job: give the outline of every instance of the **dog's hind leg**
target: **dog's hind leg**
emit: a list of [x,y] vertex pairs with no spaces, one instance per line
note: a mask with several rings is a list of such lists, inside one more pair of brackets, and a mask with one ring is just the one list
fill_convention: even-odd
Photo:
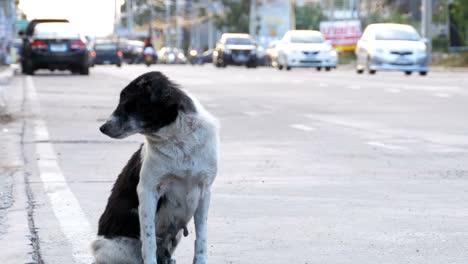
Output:
[[104,238],[100,238],[94,241],[91,245],[92,252],[95,258],[95,264],[143,264],[143,260],[141,254],[141,242],[137,239],[130,238],[124,237],[117,237],[110,239]]

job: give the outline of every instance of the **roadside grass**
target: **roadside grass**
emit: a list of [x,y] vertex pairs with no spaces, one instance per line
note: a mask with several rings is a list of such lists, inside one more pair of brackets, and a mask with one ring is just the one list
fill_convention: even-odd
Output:
[[343,65],[350,64],[354,64],[355,60],[356,62],[356,57],[354,53],[355,52],[342,52],[344,53],[339,53],[338,58],[338,64]]
[[460,52],[442,53],[435,52],[433,53],[432,58],[432,65],[442,66],[447,67],[468,67],[468,51],[464,51]]

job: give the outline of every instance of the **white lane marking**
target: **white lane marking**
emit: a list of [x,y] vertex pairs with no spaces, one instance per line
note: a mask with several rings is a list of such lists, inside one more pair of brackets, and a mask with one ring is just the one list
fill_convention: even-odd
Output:
[[296,84],[300,84],[304,83],[304,81],[299,79],[296,79],[291,81]]
[[321,83],[323,82],[319,83],[319,87],[327,87],[330,86],[326,83]]
[[[46,193],[50,201],[53,211],[60,225],[62,233],[63,233],[72,246],[74,263],[83,263],[90,264],[93,260],[89,251],[89,246],[91,242],[95,237],[90,224],[87,219],[77,199],[70,189],[61,171],[53,146],[50,142],[50,138],[45,121],[39,118],[34,121],[34,132],[35,140],[39,142],[35,144],[40,178]],[[32,79],[29,75],[26,80],[28,98],[31,104],[33,112],[40,116],[40,107],[36,91]]]
[[390,88],[385,90],[388,92],[391,93],[399,93],[402,91],[400,89],[396,88]]
[[452,95],[447,93],[434,93],[433,95],[437,97],[444,98],[448,98],[452,97]]
[[447,92],[457,92],[461,91],[461,87],[457,86],[440,86],[422,85],[424,86],[416,85],[405,85],[404,84],[403,89],[410,90],[425,91],[434,92],[438,92],[442,91]]
[[361,86],[359,85],[351,85],[347,87],[350,89],[357,90],[361,89]]
[[377,141],[368,141],[367,144],[371,146],[378,147],[390,150],[407,150],[407,148],[405,147],[394,145],[387,144]]
[[301,130],[308,132],[316,130],[315,128],[300,124],[294,124],[290,125],[290,127]]

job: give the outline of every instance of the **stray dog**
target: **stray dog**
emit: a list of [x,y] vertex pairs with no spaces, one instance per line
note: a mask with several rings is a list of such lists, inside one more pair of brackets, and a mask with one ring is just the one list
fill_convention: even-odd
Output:
[[217,120],[203,108],[197,100],[187,94],[160,72],[149,72],[138,77],[122,90],[118,106],[107,121],[100,128],[101,132],[110,137],[120,139],[138,133],[145,135],[145,143],[133,155],[116,180],[104,212],[99,220],[98,237],[91,245],[96,264],[165,264],[176,263],[171,257],[182,235],[188,236],[187,223],[194,217],[196,239],[193,264],[205,264],[207,260],[207,221],[210,198],[210,189],[217,173],[218,129]]

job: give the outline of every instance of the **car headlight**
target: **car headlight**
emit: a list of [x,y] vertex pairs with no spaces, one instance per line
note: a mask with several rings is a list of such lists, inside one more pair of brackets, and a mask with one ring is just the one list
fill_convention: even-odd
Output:
[[227,49],[225,51],[224,49],[224,54],[228,54],[227,55],[231,54],[231,50]]
[[179,59],[184,59],[185,57],[183,53],[178,53],[177,56]]
[[171,54],[168,55],[168,59],[170,60],[174,60],[175,59],[175,55],[171,53]]
[[337,53],[336,50],[332,49],[329,54],[331,55],[329,56],[336,57],[337,57]]
[[190,55],[192,56],[196,56],[198,54],[197,50],[190,50]]

